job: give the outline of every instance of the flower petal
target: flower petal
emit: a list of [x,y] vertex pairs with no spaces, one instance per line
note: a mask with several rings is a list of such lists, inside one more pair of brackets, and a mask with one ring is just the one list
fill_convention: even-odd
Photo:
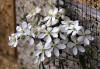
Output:
[[60,33],[60,37],[64,40],[66,40],[66,38],[67,38],[64,34]]
[[49,49],[45,51],[45,55],[48,57],[51,57],[51,53],[53,49],[52,47],[51,49]]
[[47,35],[44,33],[40,33],[38,36],[38,38],[42,39]]
[[85,51],[84,47],[80,46],[78,46],[78,50],[81,52],[85,52]]
[[42,49],[43,47],[43,46],[42,42],[40,42],[35,46],[39,49]]
[[54,53],[57,58],[59,55],[59,50],[56,48],[54,48]]
[[78,51],[76,47],[74,47],[73,50],[73,54],[76,55],[77,55]]
[[16,27],[17,32],[21,32],[22,30],[23,29],[19,26]]
[[77,31],[73,31],[72,36],[75,36],[77,33]]
[[51,42],[46,42],[44,48],[44,49],[48,49],[51,48],[52,44]]
[[52,25],[53,25],[57,24],[58,20],[54,17],[52,17],[51,20]]
[[66,47],[66,45],[64,44],[58,44],[57,47],[59,49],[65,49]]
[[34,43],[34,39],[32,38],[30,39],[29,40],[29,46],[32,46]]
[[51,19],[50,19],[46,22],[46,26],[51,26]]
[[68,35],[72,33],[73,30],[67,30],[67,33]]
[[46,42],[49,43],[53,40],[52,39],[50,35],[49,34],[46,38]]
[[88,38],[90,40],[94,40],[94,39],[91,35],[87,35],[86,38]]
[[79,36],[78,38],[78,42],[83,42],[84,40],[84,36]]
[[40,59],[42,61],[46,60],[45,59],[44,53],[42,53]]
[[55,38],[59,37],[58,36],[58,33],[51,33],[51,35]]
[[54,39],[54,43],[56,44],[60,43],[60,39],[59,38],[55,38],[57,39]]
[[90,34],[92,32],[90,30],[86,30],[85,33],[86,34]]
[[25,22],[24,21],[21,25],[23,29],[26,29],[28,26],[29,25]]
[[45,17],[43,21],[46,21],[50,19],[50,16],[46,16],[48,17]]
[[72,48],[76,45],[74,43],[70,42],[67,43],[68,48]]
[[88,38],[85,37],[84,39],[84,43],[85,45],[89,45],[90,43],[88,39]]
[[36,50],[34,53],[35,56],[40,56],[38,55],[42,52],[40,50]]
[[59,31],[59,27],[54,27],[52,31],[50,31],[55,33]]

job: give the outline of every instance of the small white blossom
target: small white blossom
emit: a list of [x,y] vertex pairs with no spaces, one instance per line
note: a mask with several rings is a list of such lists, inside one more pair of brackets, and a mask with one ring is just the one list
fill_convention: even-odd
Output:
[[77,21],[73,21],[73,25],[71,25],[68,27],[67,34],[71,34],[72,32],[72,36],[75,36],[82,27],[83,26],[79,26],[79,22]]
[[59,27],[53,27],[55,28],[49,27],[48,26],[46,30],[46,28],[42,29],[40,35],[39,33],[38,38],[43,39],[46,41],[51,42],[52,40],[51,35],[53,38],[57,38],[58,37]]
[[44,46],[43,43],[40,41],[36,46],[35,56],[37,60],[38,58],[38,62],[36,59],[36,63],[39,63],[44,61],[45,59],[45,54],[47,57],[51,57],[51,51],[53,51],[48,49],[51,47],[50,44],[46,43]]
[[74,55],[77,55],[78,53],[78,51],[83,52],[85,52],[85,50],[83,46],[80,46],[82,45],[78,42],[77,38],[73,37],[72,36],[72,41],[74,42],[68,42],[67,46],[69,47],[67,48],[71,48],[73,52]]
[[35,34],[33,33],[32,26],[31,24],[26,22],[22,22],[22,24],[21,25],[16,27],[17,34],[20,36],[22,35],[26,35],[30,36],[35,37]]
[[58,12],[58,9],[56,8],[52,9],[50,9],[48,13],[48,16],[44,18],[43,22],[44,21],[48,21],[46,23],[47,26],[51,26],[57,24],[58,20],[57,18],[56,20],[56,16]]
[[91,31],[87,29],[85,31],[84,28],[82,28],[78,33],[78,35],[81,35],[78,37],[78,41],[84,44],[85,45],[89,45],[90,44],[90,40],[91,40],[95,39],[90,35],[91,33]]
[[66,48],[66,45],[60,42],[60,39],[56,38],[58,39],[54,39],[54,43],[52,44],[51,42],[53,50],[55,56],[58,57],[59,57],[60,53],[59,54],[59,49],[63,49],[62,50]]
[[14,47],[16,47],[18,43],[18,36],[15,34],[11,34],[11,36],[9,36],[9,44],[8,42],[9,46]]

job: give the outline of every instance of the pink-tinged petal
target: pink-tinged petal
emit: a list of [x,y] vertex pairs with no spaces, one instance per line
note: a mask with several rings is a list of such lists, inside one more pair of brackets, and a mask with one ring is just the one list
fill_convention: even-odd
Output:
[[85,45],[89,45],[90,43],[88,39],[88,38],[85,37],[84,39],[84,43]]
[[86,30],[85,33],[86,34],[90,34],[92,32],[90,30]]
[[72,48],[76,45],[74,43],[70,42],[67,43],[68,48]]
[[54,53],[57,58],[59,55],[59,50],[56,48],[54,48]]
[[74,47],[73,50],[73,54],[76,55],[77,55],[78,51],[76,47]]
[[78,46],[78,50],[81,52],[85,52],[85,50],[82,46]]
[[65,49],[66,47],[66,45],[64,44],[58,44],[57,47],[59,49]]

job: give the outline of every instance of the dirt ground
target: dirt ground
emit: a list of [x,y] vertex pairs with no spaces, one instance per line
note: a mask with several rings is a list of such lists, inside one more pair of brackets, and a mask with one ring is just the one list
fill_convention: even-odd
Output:
[[100,9],[100,0],[73,0],[79,3],[87,4],[89,6],[94,7]]

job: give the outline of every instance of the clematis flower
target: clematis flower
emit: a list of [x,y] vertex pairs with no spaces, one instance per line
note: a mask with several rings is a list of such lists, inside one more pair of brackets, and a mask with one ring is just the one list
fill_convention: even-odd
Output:
[[46,26],[51,26],[57,24],[58,20],[57,18],[56,20],[56,16],[58,12],[58,8],[53,8],[55,9],[50,9],[48,13],[48,16],[44,18],[43,22],[44,21],[48,21],[46,23]]
[[73,37],[71,37],[73,42],[68,42],[67,44],[68,48],[71,48],[73,52],[74,55],[77,55],[78,53],[78,51],[83,52],[85,52],[85,50],[83,46],[80,46],[82,45],[78,42],[77,38]]
[[78,33],[78,35],[81,35],[78,37],[78,41],[84,44],[85,45],[89,45],[91,40],[95,39],[89,34],[91,34],[90,30],[86,29],[85,31],[83,27]]
[[9,44],[8,42],[9,46],[14,47],[16,47],[18,44],[18,36],[15,34],[11,34],[11,36],[9,36]]
[[72,36],[75,36],[82,27],[83,26],[79,26],[79,22],[77,21],[73,21],[73,25],[71,25],[68,27],[67,34],[71,34],[72,32]]

